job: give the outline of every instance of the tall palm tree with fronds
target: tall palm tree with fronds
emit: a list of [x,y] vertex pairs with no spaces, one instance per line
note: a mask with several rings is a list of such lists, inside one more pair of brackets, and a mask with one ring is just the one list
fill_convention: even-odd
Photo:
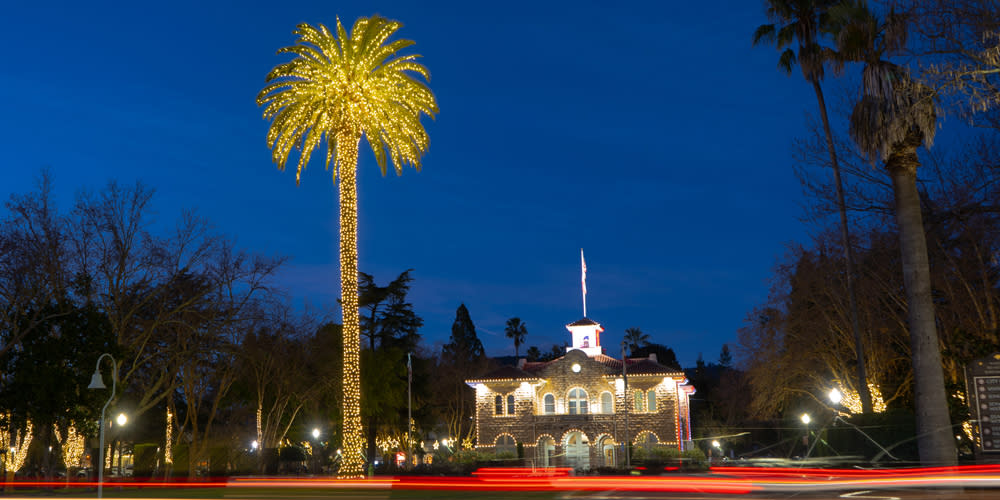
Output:
[[303,170],[315,150],[325,144],[327,169],[333,159],[333,177],[339,188],[340,220],[340,268],[344,350],[343,369],[343,457],[339,475],[343,477],[362,477],[364,464],[364,440],[361,427],[360,396],[356,173],[360,139],[366,137],[384,176],[389,161],[400,175],[405,163],[419,169],[421,156],[427,150],[429,138],[420,120],[422,113],[432,117],[439,111],[434,95],[419,77],[428,80],[430,75],[414,54],[400,55],[400,51],[412,45],[410,40],[388,40],[402,25],[398,22],[374,16],[358,19],[348,34],[338,18],[335,33],[323,25],[300,24],[293,33],[299,37],[295,45],[279,49],[278,54],[294,54],[293,60],[275,66],[267,76],[267,84],[257,96],[257,104],[264,107],[263,117],[271,122],[266,139],[274,162],[283,171],[293,148],[300,149],[296,178],[298,185]]
[[[775,44],[781,52],[778,68],[790,75],[794,64],[798,62],[804,77],[813,87],[818,103],[835,184],[844,255],[850,322],[855,342],[855,354],[857,361],[856,385],[863,413],[872,413],[872,402],[867,380],[865,355],[860,326],[855,285],[854,258],[850,237],[842,179],[822,88],[820,82],[823,78],[825,65],[834,55],[830,49],[820,44],[822,28],[827,19],[828,9],[839,0],[767,0],[767,16],[773,23],[759,26],[753,36],[753,43],[769,42]],[[798,52],[789,47],[796,41],[798,42]]]
[[912,79],[907,69],[885,59],[900,52],[906,44],[906,17],[890,10],[882,20],[870,11],[864,1],[846,3],[831,11],[833,22],[831,26],[837,35],[838,49],[844,59],[863,63],[861,95],[850,116],[850,135],[861,150],[873,160],[881,160],[892,181],[895,203],[895,214],[899,232],[904,283],[907,301],[907,317],[910,330],[920,462],[926,465],[954,465],[957,460],[956,449],[948,407],[933,303],[926,241],[916,180],[919,166],[918,147],[932,145],[937,125],[936,109],[930,90]]
[[631,327],[626,329],[625,330],[624,341],[629,350],[629,355],[631,355],[640,348],[649,345],[649,335],[642,332],[640,328],[636,327]]
[[523,342],[528,332],[527,333],[526,325],[518,317],[514,317],[507,320],[505,328],[506,337],[513,340],[515,349],[515,358],[519,357],[519,347]]

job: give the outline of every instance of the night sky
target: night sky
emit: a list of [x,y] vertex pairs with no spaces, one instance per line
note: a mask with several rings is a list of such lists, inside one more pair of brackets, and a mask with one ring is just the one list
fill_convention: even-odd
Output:
[[296,188],[293,169],[279,173],[264,142],[268,127],[254,101],[269,69],[289,58],[274,51],[295,42],[292,30],[300,22],[334,24],[337,15],[349,26],[357,17],[376,13],[404,22],[398,36],[416,41],[411,51],[422,54],[442,113],[434,121],[424,119],[432,142],[421,173],[412,169],[382,178],[369,149],[362,149],[359,167],[359,266],[382,284],[413,267],[412,303],[426,323],[421,332],[430,348],[447,340],[457,306],[465,302],[489,355],[513,354],[513,345],[503,334],[505,319],[519,315],[529,328],[525,347],[536,344],[544,351],[571,338],[564,325],[582,317],[579,252],[585,250],[588,269],[588,316],[606,327],[601,343],[617,358],[623,330],[634,325],[675,350],[683,366],[692,366],[699,354],[714,362],[723,343],[732,342],[748,311],[765,298],[772,268],[789,242],[805,240],[801,187],[792,172],[791,140],[802,134],[816,100],[797,69],[791,78],[777,71],[774,47],[751,47],[752,30],[765,21],[761,2],[409,2],[366,2],[13,2],[0,17],[0,41],[5,50],[0,90],[6,102],[0,122],[0,148],[3,152],[2,198],[31,190],[42,167],[52,169],[59,205],[68,207],[79,189],[99,189],[109,180],[153,186],[159,221],[172,222],[183,208],[194,208],[244,248],[293,258],[279,278],[296,304],[326,307],[338,322],[337,190],[317,153]]

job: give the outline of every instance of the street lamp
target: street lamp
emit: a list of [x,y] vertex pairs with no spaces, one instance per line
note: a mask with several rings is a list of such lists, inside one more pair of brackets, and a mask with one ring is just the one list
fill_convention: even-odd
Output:
[[117,364],[113,357],[108,353],[103,353],[98,359],[95,368],[90,385],[89,383],[88,389],[106,389],[100,369],[100,361],[106,357],[110,358],[113,366],[112,375],[113,386],[109,398],[102,409],[100,421],[100,445],[98,461],[99,476],[98,477],[98,499],[102,498],[103,491],[104,449],[104,418],[107,407],[115,396],[117,377]]
[[838,405],[843,399],[843,394],[836,388],[832,388],[828,394],[828,398],[834,405]]

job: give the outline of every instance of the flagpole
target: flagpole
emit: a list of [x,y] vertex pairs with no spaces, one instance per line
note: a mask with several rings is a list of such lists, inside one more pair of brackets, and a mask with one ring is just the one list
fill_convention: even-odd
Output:
[[586,301],[586,296],[587,292],[586,287],[586,267],[584,257],[583,249],[581,247],[581,280],[582,288],[583,310],[583,316],[587,318]]

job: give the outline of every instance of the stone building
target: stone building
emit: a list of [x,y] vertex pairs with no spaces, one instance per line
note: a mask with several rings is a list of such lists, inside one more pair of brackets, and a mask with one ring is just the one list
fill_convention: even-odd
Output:
[[522,446],[525,459],[537,466],[568,466],[582,469],[621,466],[625,460],[623,443],[631,441],[634,446],[668,445],[685,451],[690,445],[689,396],[695,392],[683,372],[659,364],[654,354],[647,358],[627,358],[623,361],[604,354],[600,344],[601,325],[586,317],[566,326],[572,336],[572,345],[562,357],[548,362],[528,362],[521,358],[516,366],[505,366],[478,378],[466,381],[476,392],[476,440],[478,450],[515,453]]

